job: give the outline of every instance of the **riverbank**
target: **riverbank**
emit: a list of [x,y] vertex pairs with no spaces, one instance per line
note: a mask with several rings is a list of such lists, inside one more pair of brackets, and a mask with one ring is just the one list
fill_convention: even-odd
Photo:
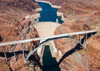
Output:
[[58,22],[62,24],[63,22],[61,19],[61,17],[57,16],[57,13],[58,9],[56,8],[51,7],[51,5],[49,3],[37,2],[39,6],[40,5],[42,9],[42,10],[43,11],[39,12],[41,16],[40,15],[39,22],[45,22],[43,21],[47,22],[46,21]]
[[36,0],[36,2],[40,2],[47,3],[51,5],[51,7],[55,8],[59,8],[58,9],[62,7],[60,6],[54,5],[51,3],[47,1]]
[[32,20],[39,18],[40,17],[40,13],[38,13],[34,14],[25,16],[25,19],[34,19]]
[[[53,5],[53,4],[48,1],[36,0],[36,2],[49,3],[47,4],[51,5],[52,8],[56,8],[60,9],[62,6]],[[66,18],[65,18],[63,13],[58,11],[57,12],[57,16],[60,16],[62,21],[66,22]],[[43,11],[41,9],[37,9],[36,11]]]
[[42,11],[42,8],[38,8],[36,9],[34,10],[38,12]]
[[64,13],[57,11],[57,16],[60,16],[62,21],[67,22],[66,18],[64,17]]

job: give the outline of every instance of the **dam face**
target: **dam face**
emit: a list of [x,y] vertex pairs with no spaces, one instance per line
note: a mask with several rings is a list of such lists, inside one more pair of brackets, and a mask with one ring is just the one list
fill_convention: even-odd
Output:
[[[53,22],[40,22],[36,24],[34,24],[34,26],[37,31],[39,35],[39,37],[43,37],[55,35],[54,34],[55,29],[61,25],[61,24]],[[57,50],[53,41],[49,41],[51,42],[47,42],[46,45],[48,44],[50,46],[51,52],[53,52],[55,54],[57,53]],[[42,53],[43,46],[40,46],[40,47],[37,52],[40,57],[41,57],[41,53]],[[40,40],[40,43],[44,41],[46,40]],[[55,55],[51,54],[54,56],[55,56]]]

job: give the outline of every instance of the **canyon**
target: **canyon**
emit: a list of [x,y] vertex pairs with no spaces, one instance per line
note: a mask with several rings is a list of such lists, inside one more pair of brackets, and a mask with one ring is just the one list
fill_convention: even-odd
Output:
[[[50,3],[55,7],[60,6],[58,12],[57,11],[58,16],[62,16],[62,20],[65,21],[59,27],[58,26],[54,32],[55,35],[57,35],[65,33],[75,32],[91,30],[95,29],[100,31],[100,9],[99,11],[100,5],[100,0],[88,0],[84,1],[80,0],[36,0],[39,1],[46,1]],[[0,43],[5,42],[19,40],[20,38],[19,34],[22,36],[21,39],[24,39],[25,36],[24,35],[28,27],[31,25],[32,21],[33,20],[39,17],[40,16],[33,17],[29,17],[33,15],[34,14],[38,14],[37,10],[41,10],[40,6],[37,4],[35,0],[0,0]],[[81,50],[74,50],[74,52],[72,54],[68,55],[68,51],[69,52],[77,46],[77,43],[70,39],[58,39],[54,41],[56,47],[58,52],[57,51],[57,55],[55,57],[58,63],[62,57],[66,55],[66,56],[59,66],[61,70],[62,71],[100,71],[100,33],[97,33],[92,39],[88,39],[86,48]],[[35,58],[34,61],[30,62],[29,62],[25,64],[23,61],[22,54],[18,55],[17,65],[14,59],[14,56],[10,57],[9,63],[7,63],[4,61],[4,57],[0,57],[0,71],[12,71],[10,70],[17,71],[39,71],[41,70],[37,62],[36,64],[35,60],[38,60],[38,58],[35,53],[33,56]],[[38,37],[40,37],[38,32],[35,27],[31,27],[31,29],[29,33],[26,35],[28,35],[27,39]],[[18,44],[17,46],[18,48],[14,50],[16,51],[20,51],[22,50],[21,45],[22,47],[22,44]],[[25,49],[26,47],[27,51],[30,51],[30,43],[27,43]],[[12,47],[13,46],[9,46],[6,48],[6,52],[11,52],[10,50]],[[34,47],[39,44],[40,41],[34,41],[33,44]],[[4,49],[0,48],[0,52],[4,51],[2,50]],[[61,52],[62,56],[59,54],[59,50]],[[35,69],[35,70],[33,69],[34,67]]]
[[[60,0],[61,1],[57,0],[45,0],[51,2],[52,4],[60,6],[59,5],[61,4],[59,4],[61,2],[61,3],[63,2],[62,6],[59,10],[58,12],[62,15],[63,15],[64,19],[64,23],[58,28],[56,29],[55,34],[56,35],[60,34],[73,32],[84,31],[89,30],[96,29],[100,30],[100,12],[99,7],[100,9],[100,3],[99,5],[100,1],[98,0],[88,0],[84,1],[80,0],[63,0],[65,1]],[[90,39],[86,42],[88,43],[86,47],[86,49],[81,50],[74,53],[68,56],[67,55],[65,59],[64,59],[60,65],[61,71],[99,71],[100,69],[100,47],[99,49],[100,45],[100,33],[96,34],[94,38],[92,40]],[[60,39],[55,41],[56,48],[64,55],[73,48],[78,44],[73,41],[68,39],[61,39],[60,41]],[[58,54],[57,58],[58,56],[58,61],[60,60]],[[56,4],[58,1],[59,3],[58,4]]]
[[[74,32],[83,31],[89,30],[96,29],[100,30],[100,13],[99,15],[100,11],[99,9],[100,7],[100,3],[99,5],[100,1],[98,0],[89,0],[85,1],[79,0],[63,0],[65,1],[59,0],[41,0],[43,1],[47,1],[53,4],[53,5],[57,5],[58,6],[62,5],[63,6],[59,9],[58,14],[58,15],[63,17],[64,22],[60,27],[55,30],[55,35],[66,33]],[[99,49],[100,45],[100,35],[99,33],[94,36],[96,37],[91,40],[90,38],[87,42],[88,42],[88,43],[86,47],[86,49],[78,51],[69,56],[64,59],[60,65],[61,71],[99,71],[100,69],[100,60],[99,62],[100,58],[100,47]],[[68,39],[62,39],[60,40],[61,39],[54,41],[57,49],[59,51],[61,51],[62,55],[66,54],[69,51],[77,45],[78,44],[73,41]],[[56,59],[58,59],[58,61],[63,57],[60,57],[59,59],[59,53]],[[74,44],[69,44],[71,43],[76,43]]]
[[[40,16],[38,15],[37,16],[35,15],[35,17],[30,17],[31,16],[33,16],[33,14],[38,14],[38,12],[35,10],[41,7],[34,1],[36,0],[0,0],[0,43],[4,42],[13,41],[18,41],[20,39],[25,39],[25,35],[23,35],[27,32],[26,31],[31,24],[31,19],[34,20],[35,19],[38,17]],[[18,55],[18,59],[16,64],[15,59],[15,57],[14,56],[10,57],[10,53],[8,59],[11,59],[7,61],[9,62],[5,62],[5,58],[0,54],[0,71],[30,71],[34,69],[30,68],[29,67],[30,65],[34,65],[34,64],[36,65],[36,69],[37,67],[36,63],[34,63],[33,62],[25,64],[23,61],[22,54]],[[27,33],[28,37],[27,35],[28,40],[30,38],[40,37],[38,35],[38,33],[34,27],[31,27],[30,31]],[[14,46],[7,46],[5,49],[6,52],[12,53],[12,51],[10,51]],[[18,47],[19,48],[15,49],[16,52],[22,50],[22,45],[18,44],[20,45],[15,46]],[[27,51],[30,51],[30,48],[31,44],[29,43],[26,44],[27,48],[26,46]],[[37,41],[36,43],[35,41],[33,45],[34,47],[39,44],[37,43],[40,41]],[[0,51],[1,52],[3,52],[3,48],[1,46]],[[26,17],[26,16],[30,16],[27,18]],[[29,18],[30,18],[29,20],[28,18]],[[34,68],[34,66],[32,67]]]

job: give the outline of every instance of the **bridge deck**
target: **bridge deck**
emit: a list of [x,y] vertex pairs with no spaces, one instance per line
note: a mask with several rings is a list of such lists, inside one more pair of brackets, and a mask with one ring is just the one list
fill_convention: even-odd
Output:
[[13,45],[18,44],[30,42],[38,40],[44,40],[56,38],[67,36],[71,36],[76,35],[85,34],[99,32],[94,30],[90,30],[88,31],[84,31],[71,33],[67,33],[63,34],[50,36],[38,38],[27,39],[25,40],[14,41],[10,42],[0,43],[0,47]]

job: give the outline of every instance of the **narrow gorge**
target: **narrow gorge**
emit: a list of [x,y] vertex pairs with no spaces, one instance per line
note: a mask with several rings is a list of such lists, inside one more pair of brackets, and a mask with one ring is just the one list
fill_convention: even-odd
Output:
[[[38,40],[26,43],[18,44],[9,46],[5,46],[5,51],[7,55],[7,63],[5,60],[4,51],[4,47],[0,47],[0,71],[100,71],[100,22],[100,0],[88,0],[84,1],[80,0],[0,0],[0,43],[8,42],[13,41],[17,41],[30,39],[47,37],[59,35],[68,33],[72,33],[84,31],[95,30],[99,32],[92,35],[94,36],[90,38],[86,41],[86,48],[80,48],[83,47],[79,45],[79,43],[71,39],[65,38],[58,39],[54,38],[55,40],[51,39],[45,40]],[[46,44],[43,45],[37,50],[33,53],[32,54],[26,62],[24,61],[23,48],[25,49],[25,56],[26,56],[33,50],[40,45],[46,41]],[[81,40],[84,39],[85,34],[83,35],[81,34]],[[80,36],[76,35],[76,41]],[[67,36],[70,37],[74,37],[73,35],[71,36]]]

